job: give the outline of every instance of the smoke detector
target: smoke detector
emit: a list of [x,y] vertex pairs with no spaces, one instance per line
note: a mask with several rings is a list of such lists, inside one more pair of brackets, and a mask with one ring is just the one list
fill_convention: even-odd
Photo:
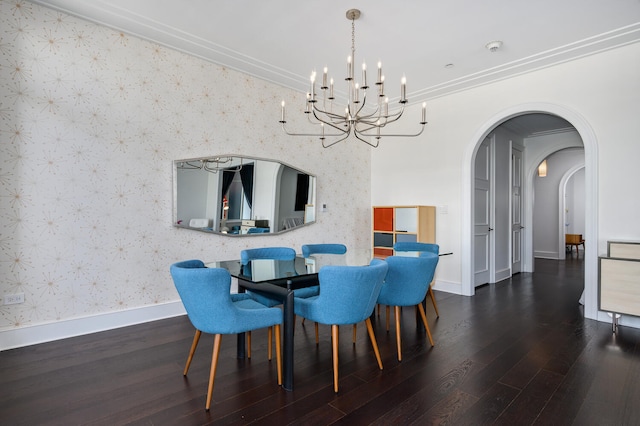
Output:
[[493,41],[488,43],[487,43],[485,47],[491,52],[495,52],[500,49],[503,43],[501,42],[503,41]]

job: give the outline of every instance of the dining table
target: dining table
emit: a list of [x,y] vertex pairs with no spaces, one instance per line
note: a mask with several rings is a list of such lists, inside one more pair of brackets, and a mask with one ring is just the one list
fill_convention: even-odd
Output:
[[[295,320],[294,309],[294,290],[319,285],[318,274],[321,267],[327,265],[361,266],[370,264],[372,250],[352,250],[344,255],[328,254],[315,254],[306,258],[299,255],[292,260],[257,259],[244,264],[239,260],[232,260],[208,262],[204,266],[223,268],[229,271],[230,275],[238,280],[238,292],[249,290],[260,294],[281,303],[283,307],[283,335],[282,344],[283,378],[282,388],[289,391],[293,390],[294,340],[294,324]],[[244,358],[246,352],[245,333],[239,333],[237,339],[237,358]]]
[[[238,292],[252,291],[277,301],[283,305],[283,335],[282,344],[283,380],[282,387],[289,391],[293,391],[294,339],[295,320],[294,309],[294,290],[319,285],[318,272],[324,266],[361,266],[368,265],[373,258],[373,253],[371,249],[352,249],[344,254],[316,254],[306,257],[298,255],[292,260],[255,259],[244,264],[238,259],[208,262],[204,266],[223,268],[229,271],[230,275],[238,280]],[[244,332],[237,335],[237,357],[243,359],[246,355],[246,341]],[[418,256],[420,252],[399,252],[398,255],[407,256]],[[440,253],[441,257],[452,253]]]

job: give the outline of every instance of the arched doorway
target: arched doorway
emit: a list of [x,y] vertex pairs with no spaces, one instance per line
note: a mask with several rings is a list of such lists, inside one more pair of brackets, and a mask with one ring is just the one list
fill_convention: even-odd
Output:
[[[479,146],[497,126],[514,117],[532,113],[539,113],[555,115],[564,119],[573,125],[583,142],[585,151],[585,239],[594,242],[585,253],[585,317],[597,320],[597,225],[598,213],[597,204],[598,196],[597,175],[598,154],[595,134],[588,123],[576,112],[561,106],[545,103],[531,103],[511,107],[493,116],[478,130],[469,143],[465,152],[463,172],[462,229],[463,240],[461,245],[462,251],[462,294],[473,295],[475,291],[473,278],[474,270],[473,229],[474,225],[473,216],[474,209],[473,186],[476,154]],[[538,164],[551,153],[542,151],[528,156],[523,173],[523,223],[528,224],[532,223],[533,188],[533,177]],[[523,236],[523,258],[522,271],[533,271],[532,228],[525,226]]]
[[[571,181],[575,181],[580,171],[584,175],[584,163],[581,164],[578,164],[566,171],[560,182],[558,189],[558,201],[560,208],[558,212],[558,217],[559,229],[565,232],[562,233],[578,233],[575,228],[567,228],[570,224],[567,217],[568,213],[567,199],[568,193],[568,186]],[[560,254],[559,259],[565,259],[566,253],[566,245],[562,234],[557,237],[559,242],[558,253]],[[584,191],[582,191],[581,198],[584,199]],[[582,177],[582,185],[584,185],[584,176]],[[582,214],[584,221],[584,211],[583,209]]]

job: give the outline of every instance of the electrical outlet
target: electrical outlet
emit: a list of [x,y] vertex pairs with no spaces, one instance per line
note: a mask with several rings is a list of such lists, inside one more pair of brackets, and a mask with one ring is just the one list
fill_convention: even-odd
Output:
[[6,295],[4,297],[4,305],[6,305],[19,304],[24,303],[25,299],[24,297],[24,293],[20,293],[16,294]]

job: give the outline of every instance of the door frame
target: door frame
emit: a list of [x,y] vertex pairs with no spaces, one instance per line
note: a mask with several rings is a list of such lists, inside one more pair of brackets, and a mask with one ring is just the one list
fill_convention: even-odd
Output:
[[572,167],[565,172],[559,184],[558,192],[559,202],[559,216],[558,221],[559,225],[558,246],[558,258],[562,260],[566,259],[565,228],[566,195],[567,185],[570,179],[579,171],[585,168],[585,164],[579,164]]
[[[585,239],[592,242],[589,250],[585,250],[585,289],[584,294],[585,306],[584,313],[586,318],[597,319],[598,315],[597,302],[597,260],[598,232],[598,147],[595,133],[587,121],[578,113],[566,107],[550,103],[536,102],[513,106],[502,111],[489,118],[472,137],[465,151],[463,160],[462,203],[462,240],[461,244],[462,272],[461,294],[470,296],[476,293],[473,283],[474,260],[473,255],[473,195],[472,191],[473,183],[475,154],[479,145],[493,129],[511,118],[532,113],[547,113],[563,118],[573,125],[583,141],[585,156]],[[526,158],[527,164],[524,171],[524,198],[523,202],[525,231],[523,237],[523,272],[533,272],[533,251],[532,242],[533,238],[531,226],[526,226],[532,222],[533,190],[533,179],[537,164],[545,158]]]

